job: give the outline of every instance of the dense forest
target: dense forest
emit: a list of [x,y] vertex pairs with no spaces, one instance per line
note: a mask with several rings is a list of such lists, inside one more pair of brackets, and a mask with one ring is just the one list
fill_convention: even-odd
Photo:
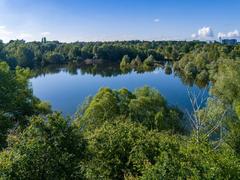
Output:
[[56,64],[76,62],[80,63],[87,59],[95,59],[108,61],[115,62],[120,62],[124,56],[129,58],[129,60],[145,61],[148,57],[148,61],[155,60],[159,61],[168,59],[171,60],[177,60],[181,58],[184,54],[191,52],[197,48],[201,49],[205,47],[206,43],[197,41],[189,42],[181,41],[183,42],[175,41],[163,42],[135,41],[126,41],[104,42],[83,42],[67,43],[63,43],[56,41],[46,41],[46,38],[43,38],[41,42],[28,42],[28,43],[23,40],[17,40],[8,42],[10,43],[5,44],[0,41],[0,59],[6,61],[13,67],[17,65],[23,67],[28,67],[32,68],[52,64]]
[[[47,41],[44,37],[41,42],[24,42],[23,40],[11,41],[5,44],[0,41],[0,165],[0,179],[239,179],[240,175],[240,45],[229,46],[218,43],[209,43],[197,41],[159,41],[88,42],[62,43],[55,41]],[[50,104],[41,101],[33,95],[29,80],[36,72],[38,67],[45,68],[53,64],[75,64],[82,65],[89,61],[94,63],[100,60],[118,64],[121,70],[136,69],[144,71],[159,64],[163,63],[166,71],[173,71],[186,79],[190,79],[196,83],[200,81],[209,84],[211,96],[206,100],[201,99],[201,95],[189,91],[189,98],[193,106],[193,111],[189,113],[183,112],[176,107],[170,106],[158,91],[149,87],[142,87],[132,92],[126,89],[113,90],[108,88],[102,88],[95,96],[87,98],[73,117],[64,117],[58,112],[52,112]],[[186,128],[186,122],[190,122],[191,128]]]

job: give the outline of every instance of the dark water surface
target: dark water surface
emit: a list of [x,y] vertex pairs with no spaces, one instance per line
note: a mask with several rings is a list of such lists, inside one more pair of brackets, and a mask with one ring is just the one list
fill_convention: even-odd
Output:
[[[190,102],[188,96],[187,90],[189,86],[183,83],[181,79],[173,73],[169,75],[165,73],[164,69],[158,68],[150,72],[139,73],[132,71],[125,74],[122,74],[113,69],[109,68],[108,69],[107,73],[99,71],[98,73],[88,72],[82,69],[75,69],[72,71],[70,71],[65,68],[55,68],[50,72],[39,75],[31,79],[30,81],[32,85],[34,95],[35,95],[42,100],[50,102],[54,110],[62,111],[64,115],[73,115],[74,113],[84,100],[88,96],[95,95],[98,90],[102,87],[109,87],[113,89],[127,88],[132,91],[137,88],[145,86],[149,86],[157,89],[166,99],[170,105],[175,105],[184,110],[187,109],[191,110]],[[201,90],[196,86],[190,87],[195,91]]]

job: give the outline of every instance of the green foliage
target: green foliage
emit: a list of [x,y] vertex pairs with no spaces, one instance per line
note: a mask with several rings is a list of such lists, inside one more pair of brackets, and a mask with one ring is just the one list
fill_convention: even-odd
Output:
[[206,70],[201,71],[199,74],[198,73],[196,77],[197,79],[198,80],[206,82],[208,81],[209,74],[208,73]]
[[32,94],[32,90],[29,88],[28,79],[31,75],[31,72],[27,69],[22,69],[18,67],[17,66],[16,71],[11,71],[6,63],[0,62],[0,79],[1,77],[0,86],[0,90],[1,88],[0,95],[1,96],[0,103],[0,108],[6,115],[15,119],[22,119],[24,116],[33,114],[35,104],[39,102],[39,100],[35,98]]
[[19,65],[25,67],[30,67],[42,65],[46,62],[46,64],[64,63],[75,62],[80,62],[86,59],[101,59],[112,62],[119,62],[123,57],[127,55],[129,59],[133,59],[132,66],[135,66],[140,63],[140,59],[150,58],[151,59],[145,62],[150,66],[152,65],[152,60],[160,61],[165,60],[180,61],[182,71],[189,62],[194,62],[198,72],[203,70],[210,71],[216,71],[217,70],[215,66],[220,57],[224,59],[227,58],[237,59],[240,55],[239,45],[233,46],[226,46],[218,43],[208,44],[204,42],[194,41],[190,42],[182,41],[156,41],[152,42],[146,41],[138,41],[92,42],[61,43],[57,41],[47,41],[43,38],[42,42],[26,42],[22,40],[11,41],[6,44],[0,43],[0,58],[7,62],[13,66]]
[[11,71],[9,67],[6,63],[2,62],[0,62],[0,116],[0,125],[1,131],[0,136],[1,142],[0,147],[4,147],[6,145],[5,142],[7,132],[14,124],[17,119],[21,124],[24,120],[24,116],[33,114],[32,113],[33,108],[32,104],[34,100],[34,99],[31,92],[27,87],[26,80],[28,76],[29,72],[28,70],[23,70],[17,69],[16,73]]
[[129,112],[129,104],[131,101],[131,100],[135,98],[135,95],[126,89],[122,88],[124,89],[120,89],[116,94],[118,100],[119,108],[119,113],[124,116],[128,116]]
[[138,54],[136,57],[136,58],[131,61],[131,66],[134,67],[138,67],[142,65],[142,62],[140,57],[139,56]]
[[[198,118],[201,122],[201,128],[199,131],[199,133],[208,137],[211,140],[216,142],[220,140],[221,137],[219,136],[223,136],[223,133],[221,128],[223,128],[227,126],[227,122],[231,121],[230,119],[232,118],[228,108],[226,106],[221,100],[214,98],[208,98],[208,99],[206,103],[206,107],[202,108],[196,112],[196,114]],[[223,126],[221,127],[220,128],[220,123]],[[224,133],[225,135],[226,133],[226,129]]]
[[237,113],[239,120],[240,118],[240,101],[235,101],[235,112]]
[[76,46],[72,46],[70,50],[69,51],[68,56],[69,60],[80,60],[81,58],[81,51],[80,47]]
[[[239,179],[240,173],[239,159],[240,151],[240,99],[240,63],[240,45],[226,46],[218,43],[208,44],[204,42],[169,41],[159,42],[155,41],[89,42],[63,43],[43,40],[42,42],[26,42],[22,40],[11,41],[5,44],[0,41],[0,92],[0,142],[2,151],[0,153],[0,179],[156,179]],[[201,120],[200,141],[192,141],[195,133],[191,133],[190,137],[175,134],[184,132],[181,124],[184,119],[183,113],[176,108],[168,106],[164,98],[155,90],[148,87],[144,87],[131,92],[126,89],[114,90],[107,88],[102,88],[94,97],[87,100],[76,114],[74,121],[64,119],[60,114],[53,114],[46,117],[44,114],[51,113],[51,106],[47,102],[42,102],[32,95],[28,80],[32,75],[30,70],[17,67],[17,65],[31,68],[51,64],[58,64],[69,63],[69,71],[75,74],[76,68],[70,65],[80,63],[87,59],[102,59],[109,62],[120,62],[121,71],[128,72],[133,68],[139,72],[152,70],[158,61],[166,59],[174,61],[173,68],[177,75],[181,75],[184,82],[195,82],[204,86],[211,82],[211,92],[214,97],[209,99],[205,107],[195,112]],[[96,74],[101,66],[95,65],[84,72]],[[165,67],[165,71],[170,73],[170,62]],[[206,134],[213,129],[212,135]],[[107,70],[103,75],[110,75]],[[222,126],[216,126],[220,121]],[[217,147],[215,141],[219,142]]]
[[46,54],[46,58],[45,61],[47,64],[62,64],[64,62],[64,58],[60,53],[54,52],[50,52]]
[[38,102],[40,103],[37,103],[35,108],[37,109],[35,110],[44,114],[48,114],[52,112],[51,109],[52,109],[50,103],[42,101]]
[[124,55],[121,61],[120,66],[121,67],[125,67],[129,66],[130,62],[130,59],[128,55]]
[[84,156],[86,144],[79,130],[70,125],[67,121],[58,114],[48,115],[48,118],[40,117],[33,117],[29,126],[21,133],[17,135],[19,137],[11,137],[12,142],[9,143],[13,145],[0,153],[0,177],[8,179],[77,179],[81,179],[82,177],[79,164]]
[[232,103],[240,97],[240,70],[239,72],[240,66],[240,62],[236,61],[229,60],[225,60],[220,66],[218,71],[219,71],[218,75],[216,77],[214,85],[212,89],[212,93],[216,95],[220,98],[227,101],[227,102]]
[[123,178],[130,175],[135,177],[140,175],[143,170],[150,165],[155,163],[155,158],[163,149],[167,150],[171,145],[175,138],[170,136],[166,134],[160,134],[153,131],[149,131],[142,126],[131,122],[127,120],[120,119],[112,123],[104,123],[101,128],[97,129],[88,136],[89,142],[88,150],[92,155],[90,159],[83,164],[85,171],[86,177],[89,179],[125,179]]
[[171,65],[167,64],[165,66],[165,73],[168,74],[172,74],[172,69]]
[[[144,59],[151,54],[158,60],[164,60],[162,52],[158,51],[157,47],[157,43],[134,41],[112,42],[85,42],[65,43],[61,43],[57,41],[47,41],[43,38],[42,42],[26,42],[22,40],[11,41],[5,45],[1,43],[0,54],[0,58],[12,65],[17,65],[26,67],[40,66],[40,65],[60,63],[80,62],[86,59],[102,59],[106,61],[115,62],[119,62],[125,54],[131,59],[135,58],[138,54],[140,58]],[[165,44],[162,42],[158,42],[158,44]],[[19,49],[19,52],[16,50]]]
[[117,99],[114,93],[111,89],[107,88],[103,88],[99,90],[99,91],[94,98],[93,98],[88,107],[85,111],[83,115],[80,119],[80,126],[87,127],[90,129],[98,127],[104,122],[106,121],[110,121],[119,113],[119,109],[117,103]]
[[13,127],[14,123],[12,121],[8,121],[10,120],[6,117],[5,116],[4,112],[0,111],[0,151],[3,148],[7,146],[6,140],[8,135],[8,130]]
[[234,154],[228,147],[224,147],[224,150],[214,151],[211,146],[205,143],[197,144],[191,142],[185,145],[183,144],[180,145],[178,144],[168,149],[163,152],[158,156],[157,161],[153,166],[149,166],[148,169],[144,171],[143,176],[139,179],[238,179],[240,171],[239,160]]
[[149,56],[147,56],[149,57],[145,59],[143,63],[144,63],[145,66],[154,66],[154,62],[155,60],[153,56],[151,55]]
[[191,77],[195,77],[197,73],[197,69],[194,64],[195,63],[190,63],[192,62],[189,63],[185,66],[184,71],[186,75],[186,76]]
[[32,91],[29,87],[28,80],[31,75],[30,69],[22,69],[17,67],[15,71],[10,70],[9,66],[4,62],[0,62],[0,117],[1,131],[0,135],[1,141],[1,146],[5,136],[10,127],[13,127],[14,124],[25,125],[27,124],[27,118],[35,114],[50,112],[50,107],[43,104],[37,98],[33,96]]
[[181,132],[182,130],[181,126],[183,116],[181,112],[175,108],[171,108],[167,106],[165,99],[161,96],[157,90],[152,89],[147,87],[137,89],[134,93],[132,93],[125,89],[122,89],[118,91],[114,91],[110,89],[106,88],[102,88],[96,95],[89,104],[82,116],[78,118],[77,122],[79,123],[81,127],[83,126],[90,131],[102,125],[105,121],[111,122],[119,116],[128,117],[131,121],[140,123],[145,126],[149,129],[165,130],[169,130],[175,132]]
[[130,119],[135,122],[138,122],[144,125],[150,129],[156,129],[160,131],[163,130],[181,131],[181,121],[182,115],[178,110],[167,107],[167,105],[165,99],[161,96],[157,90],[149,88],[149,87],[138,88],[134,93],[135,97],[137,98],[131,100],[129,104],[129,111]]
[[34,65],[34,54],[32,50],[28,48],[23,46],[19,46],[16,51],[16,59],[17,61],[19,66],[24,67],[33,67]]
[[239,105],[239,101],[235,101],[234,106],[234,107],[230,113],[229,112],[228,117],[226,121],[224,122],[228,125],[226,127],[227,131],[226,138],[224,139],[225,141],[235,152],[240,158],[240,122]]
[[228,125],[228,129],[229,131],[225,139],[226,142],[235,152],[240,158],[240,123],[238,118],[237,120],[229,123]]

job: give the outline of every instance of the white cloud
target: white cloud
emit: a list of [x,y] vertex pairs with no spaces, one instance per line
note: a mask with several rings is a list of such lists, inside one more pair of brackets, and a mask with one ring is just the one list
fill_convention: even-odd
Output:
[[31,34],[27,33],[22,33],[18,35],[17,38],[27,40],[27,41],[32,40],[33,36]]
[[41,38],[39,34],[39,36],[37,36],[34,34],[32,34],[27,32],[21,31],[23,32],[19,31],[13,31],[9,30],[9,28],[3,25],[0,25],[0,40],[3,40],[3,42],[9,42],[11,40],[22,39],[27,41],[31,41],[36,40]]
[[158,23],[160,20],[157,18],[155,18],[154,21],[156,23]]
[[218,33],[218,38],[222,37],[222,38],[226,37],[226,34],[221,32]]
[[209,27],[204,27],[198,30],[198,36],[203,38],[212,37],[214,36],[212,29]]
[[218,37],[225,38],[240,38],[240,34],[238,30],[234,30],[234,31],[226,33],[220,32],[218,33]]
[[12,39],[13,33],[13,32],[9,30],[6,26],[0,26],[0,40],[4,40],[2,41],[7,42],[11,39]]
[[50,32],[42,32],[41,35],[43,36],[47,36],[51,34]]
[[196,35],[195,33],[190,36],[193,38],[197,38],[197,33]]
[[0,37],[3,36],[8,36],[12,34],[12,32],[7,29],[6,26],[0,26]]
[[209,27],[203,27],[199,29],[197,33],[192,34],[192,38],[199,38],[199,39],[203,38],[204,39],[209,38],[213,38],[214,36],[213,30]]

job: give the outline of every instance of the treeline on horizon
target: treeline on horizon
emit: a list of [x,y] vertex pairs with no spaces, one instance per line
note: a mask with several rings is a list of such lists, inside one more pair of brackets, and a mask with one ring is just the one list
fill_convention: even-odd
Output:
[[5,44],[0,41],[0,59],[7,62],[13,67],[17,65],[23,67],[28,67],[32,68],[38,66],[52,64],[57,64],[75,62],[80,62],[86,59],[99,59],[116,62],[120,62],[124,55],[128,55],[131,60],[139,56],[139,58],[143,60],[151,55],[158,61],[171,59],[176,60],[180,59],[182,55],[191,51],[197,46],[204,46],[205,42],[194,41],[190,42],[182,41],[137,41],[126,41],[104,42],[83,42],[67,43],[63,43],[56,41],[47,41],[43,38],[42,42],[26,42],[23,40],[13,40]]
[[[154,66],[155,61],[161,62],[170,61],[174,62],[173,66],[174,70],[180,70],[183,75],[195,79],[198,75],[197,79],[207,81],[213,79],[213,75],[217,72],[218,64],[225,59],[237,59],[240,55],[240,44],[231,46],[221,44],[217,42],[209,43],[198,41],[125,41],[103,42],[86,42],[64,43],[56,41],[47,41],[44,37],[41,42],[26,42],[22,40],[9,41],[9,43],[4,43],[0,41],[0,60],[5,61],[13,68],[17,66],[33,68],[45,67],[49,65],[69,64],[73,63],[78,64],[84,64],[85,59],[96,60],[101,60],[105,62],[118,63],[124,69],[134,68],[142,70],[137,66],[145,65],[144,71],[148,67]],[[169,71],[169,66],[166,67]]]
[[76,67],[79,65],[84,65],[86,60],[100,60],[111,64],[116,63],[121,67],[121,72],[127,72],[132,69],[142,72],[153,69],[155,62],[172,62],[166,64],[165,68],[166,72],[172,73],[172,68],[184,81],[188,82],[197,81],[198,84],[204,86],[207,82],[216,80],[215,79],[214,75],[216,75],[220,65],[224,64],[226,59],[235,60],[240,58],[240,44],[230,46],[221,44],[217,42],[209,43],[198,41],[125,41],[103,42],[86,42],[64,43],[56,41],[48,41],[44,37],[41,42],[26,42],[23,40],[9,41],[9,43],[4,43],[0,40],[0,60],[7,62],[11,68],[15,68],[17,66],[37,69],[41,67],[46,67],[50,65],[71,64]]
[[[0,43],[0,133],[0,179],[157,179],[239,179],[240,175],[240,45],[228,46],[217,43],[209,44],[202,42],[144,42],[138,41],[114,42],[70,43],[48,42],[44,40],[41,42],[12,41],[6,44]],[[205,80],[211,83],[210,89],[211,97],[206,101],[201,98],[201,94],[188,93],[193,106],[193,113],[189,114],[181,111],[176,107],[171,107],[157,90],[147,87],[143,87],[131,92],[126,89],[114,90],[107,88],[102,88],[95,96],[87,98],[74,116],[65,118],[58,112],[52,112],[51,105],[35,97],[29,84],[29,79],[32,75],[30,68],[52,64],[63,64],[83,61],[87,59],[103,59],[107,61],[116,61],[123,68],[133,68],[147,59],[147,65],[153,61],[171,61],[167,66],[174,69],[175,73],[194,80]],[[192,127],[190,129],[186,127],[186,122],[191,122]],[[205,102],[205,106],[200,105]]]

